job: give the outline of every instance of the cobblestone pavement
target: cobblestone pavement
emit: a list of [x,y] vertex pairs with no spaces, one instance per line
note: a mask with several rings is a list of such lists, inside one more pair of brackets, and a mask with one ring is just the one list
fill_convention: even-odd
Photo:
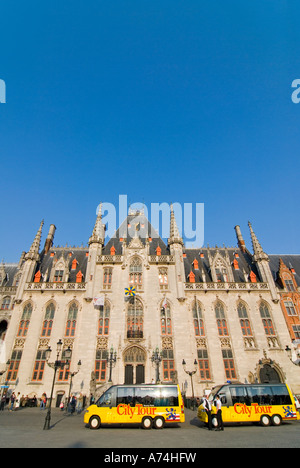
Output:
[[276,447],[299,448],[300,422],[286,423],[279,427],[264,428],[252,425],[242,426],[233,426],[225,427],[225,432],[209,432],[197,418],[196,413],[186,409],[186,422],[181,425],[175,424],[160,431],[156,430],[145,431],[136,426],[119,427],[104,427],[96,431],[92,431],[83,424],[83,415],[66,415],[55,408],[52,411],[51,428],[48,432],[43,429],[46,412],[35,408],[26,408],[12,413],[6,410],[0,413],[0,448],[42,448],[46,447],[55,448],[145,448],[162,449],[166,448],[183,449],[225,447],[254,448],[258,447],[271,448]]

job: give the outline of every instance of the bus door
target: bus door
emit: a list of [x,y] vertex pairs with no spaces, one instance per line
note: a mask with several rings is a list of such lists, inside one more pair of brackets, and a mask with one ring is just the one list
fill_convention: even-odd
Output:
[[111,423],[114,421],[114,417],[116,402],[116,387],[112,387],[106,391],[101,397],[98,402],[97,405],[99,409],[99,414],[102,423]]

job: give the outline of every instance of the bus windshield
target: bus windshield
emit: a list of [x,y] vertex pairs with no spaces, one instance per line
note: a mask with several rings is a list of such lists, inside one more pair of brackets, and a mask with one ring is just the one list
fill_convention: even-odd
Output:
[[208,398],[208,399],[211,403],[215,398],[215,397],[219,392],[222,388],[224,386],[220,385],[222,386],[214,387],[212,390]]

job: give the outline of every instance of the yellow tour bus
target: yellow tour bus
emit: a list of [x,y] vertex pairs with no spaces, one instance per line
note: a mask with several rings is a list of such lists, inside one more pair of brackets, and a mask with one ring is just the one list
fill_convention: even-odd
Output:
[[[219,395],[222,405],[222,414],[223,422],[228,423],[248,423],[246,422],[259,423],[266,428],[271,425],[280,426],[283,421],[288,421],[299,420],[300,418],[295,406],[295,401],[291,392],[288,386],[284,384],[226,384],[214,388],[208,398],[212,406],[212,424],[216,429],[218,425],[214,402],[216,395]],[[208,417],[202,403],[198,409],[198,418],[204,423],[208,424]]]
[[109,388],[99,399],[95,404],[88,407],[84,416],[84,423],[89,425],[90,429],[98,429],[103,424],[140,424],[143,429],[161,429],[166,425],[172,423],[181,423],[185,422],[184,404],[182,398],[179,385],[144,385],[116,385]]

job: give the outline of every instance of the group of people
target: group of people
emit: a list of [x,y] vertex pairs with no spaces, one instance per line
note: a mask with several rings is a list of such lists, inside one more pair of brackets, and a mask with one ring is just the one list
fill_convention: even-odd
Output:
[[1,397],[0,407],[0,411],[4,411],[5,407],[8,407],[9,411],[15,411],[19,409],[20,407],[23,408],[27,406],[33,407],[37,406],[37,400],[35,396],[33,398],[29,398],[28,395],[24,396],[23,394],[22,397],[19,391],[17,394],[14,391],[10,396],[7,394],[3,394]]
[[60,405],[60,410],[62,411],[67,410],[70,414],[74,414],[76,410],[79,415],[82,411],[84,406],[84,402],[85,398],[81,392],[80,394],[77,398],[74,394],[70,398],[69,403],[67,403],[67,399],[63,400],[61,400]]
[[[216,431],[224,431],[224,428],[222,414],[222,404],[219,395],[216,395],[213,404],[216,408],[217,412],[217,421],[218,425],[217,426]],[[203,406],[206,412],[208,419],[208,430],[211,431],[213,430],[212,417],[212,404],[204,394],[203,401]]]
[[[29,407],[38,407],[38,400],[36,396],[30,398],[27,396],[21,395],[19,391],[18,393],[13,392],[12,394],[2,394],[0,402],[0,411],[2,411],[6,408],[11,412],[16,411],[20,408]],[[86,397],[81,394],[79,396],[71,395],[69,403],[67,398],[62,399],[60,403],[60,407],[61,411],[66,410],[73,415],[76,411],[78,415],[82,412],[85,402]],[[47,393],[43,393],[40,399],[40,403],[39,404],[40,410],[44,410],[47,408],[47,404],[49,404],[49,400],[46,394]]]

